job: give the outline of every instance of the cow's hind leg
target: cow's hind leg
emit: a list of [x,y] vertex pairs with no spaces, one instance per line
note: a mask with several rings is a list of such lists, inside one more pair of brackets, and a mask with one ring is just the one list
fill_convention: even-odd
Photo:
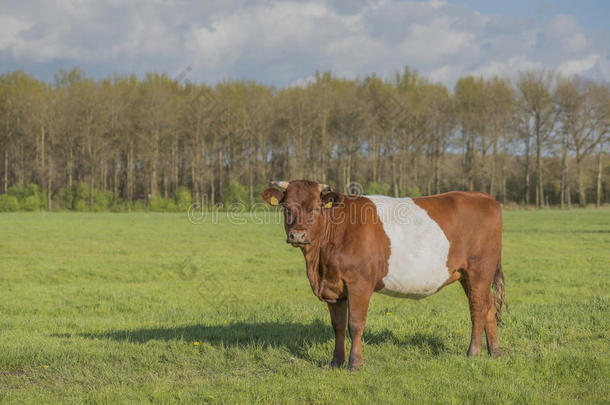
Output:
[[345,345],[345,341],[347,317],[347,300],[343,300],[335,303],[329,303],[328,306],[335,335],[335,345],[333,357],[331,363],[331,367],[340,367],[345,361],[346,352]]
[[349,329],[352,343],[349,360],[349,369],[353,372],[357,371],[362,366],[362,337],[365,326],[369,303],[372,293],[372,288],[365,287],[361,286],[348,286],[349,323]]
[[486,317],[485,327],[485,331],[487,342],[487,346],[488,352],[491,357],[495,358],[499,357],[501,353],[499,345],[497,330],[494,301],[493,296],[490,291],[488,301],[488,307]]
[[[479,356],[481,349],[481,345],[482,335],[487,325],[487,320],[489,312],[489,308],[493,308],[493,300],[490,300],[491,295],[490,290],[492,281],[482,277],[477,277],[476,273],[472,272],[460,280],[468,298],[471,317],[472,327],[471,341],[467,353],[468,356]],[[488,336],[492,337],[491,329]],[[497,333],[495,338],[497,342]],[[495,333],[495,326],[493,331]]]

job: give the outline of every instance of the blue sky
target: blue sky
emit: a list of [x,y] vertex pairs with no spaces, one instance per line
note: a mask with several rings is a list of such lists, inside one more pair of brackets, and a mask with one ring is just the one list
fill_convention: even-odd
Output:
[[465,5],[482,13],[493,13],[501,15],[528,16],[537,21],[542,21],[549,17],[559,14],[571,15],[577,19],[583,26],[589,29],[609,29],[610,7],[610,1],[606,0],[549,0],[545,1],[521,0],[509,0],[505,1],[491,0],[450,0],[448,3]]
[[554,70],[566,75],[579,75],[601,81],[610,81],[610,1],[522,0],[501,1],[467,0],[295,0],[291,1],[237,0],[212,1],[164,0],[117,0],[97,1],[74,0],[34,1],[4,1],[0,14],[0,73],[21,69],[44,80],[52,80],[55,71],[80,66],[89,75],[97,78],[134,73],[141,76],[150,71],[166,72],[174,77],[189,67],[188,80],[212,83],[225,79],[249,79],[278,86],[297,85],[311,80],[317,70],[329,70],[344,77],[356,77],[371,73],[386,77],[408,65],[433,80],[452,86],[457,78],[465,74],[510,76],[521,70],[541,68]]

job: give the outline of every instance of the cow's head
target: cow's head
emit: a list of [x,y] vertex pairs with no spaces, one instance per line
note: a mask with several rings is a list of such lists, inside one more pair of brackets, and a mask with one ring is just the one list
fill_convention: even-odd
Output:
[[284,222],[287,238],[286,242],[296,247],[302,247],[309,244],[317,238],[322,228],[323,222],[326,217],[324,210],[330,209],[341,201],[341,195],[332,191],[328,185],[306,180],[296,180],[288,182],[284,181],[272,182],[276,187],[264,189],[261,194],[263,199],[272,206],[282,206],[284,211]]

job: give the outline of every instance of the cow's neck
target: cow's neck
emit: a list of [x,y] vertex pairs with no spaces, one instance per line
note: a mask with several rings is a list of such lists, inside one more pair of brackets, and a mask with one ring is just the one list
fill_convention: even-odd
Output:
[[326,251],[329,247],[329,244],[332,243],[333,231],[333,225],[330,221],[325,219],[322,228],[317,237],[312,238],[312,243],[306,246],[302,249],[306,262],[306,267],[307,275],[313,292],[320,300],[324,300],[321,295],[324,289],[324,283],[321,265],[321,261],[324,260]]

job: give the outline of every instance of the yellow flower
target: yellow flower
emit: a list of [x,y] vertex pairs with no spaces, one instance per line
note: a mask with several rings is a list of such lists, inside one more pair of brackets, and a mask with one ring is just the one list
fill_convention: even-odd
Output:
[[329,310],[328,305],[327,307],[326,305],[325,310]]
[[195,345],[193,346],[198,346],[200,343],[197,341],[196,340],[193,344]]
[[386,312],[387,317],[388,316],[391,315],[391,312]]
[[47,365],[43,365],[43,369],[46,370],[50,367]]

